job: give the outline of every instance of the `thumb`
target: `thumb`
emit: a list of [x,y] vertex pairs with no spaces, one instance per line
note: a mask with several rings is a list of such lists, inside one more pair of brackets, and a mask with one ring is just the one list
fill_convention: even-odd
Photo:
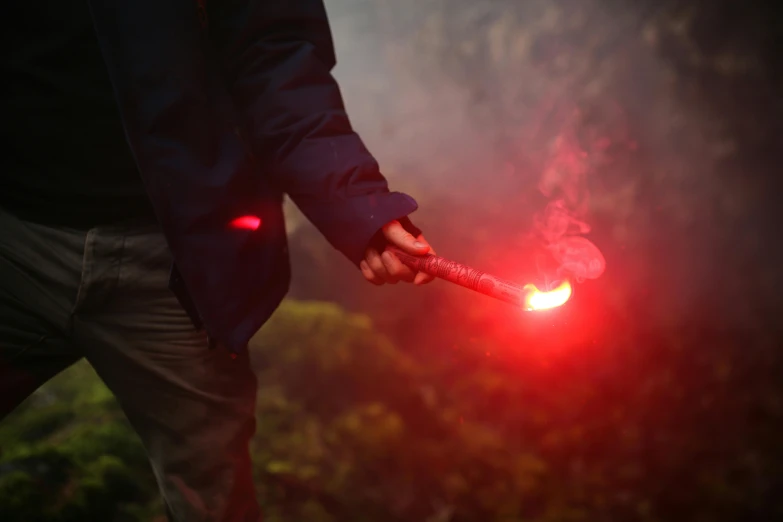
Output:
[[399,221],[394,220],[390,222],[383,227],[383,235],[388,242],[406,252],[413,255],[423,255],[429,252],[430,248],[426,243],[419,241],[411,234],[403,228]]

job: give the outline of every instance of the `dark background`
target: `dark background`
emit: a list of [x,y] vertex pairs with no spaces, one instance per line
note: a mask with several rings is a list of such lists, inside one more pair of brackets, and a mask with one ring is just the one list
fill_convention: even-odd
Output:
[[[440,254],[518,282],[542,277],[535,218],[558,193],[541,193],[550,184],[575,194],[573,213],[592,227],[588,236],[604,253],[608,267],[602,278],[576,285],[571,301],[560,309],[532,315],[439,281],[425,287],[371,287],[291,206],[288,211],[295,281],[289,299],[251,345],[259,375],[259,429],[253,448],[260,497],[270,521],[442,522],[771,521],[783,518],[783,331],[780,179],[783,126],[780,73],[774,47],[783,26],[766,3],[588,0],[327,0],[340,62],[336,71],[355,126],[379,160],[393,188],[413,194],[421,205],[414,219]],[[157,491],[142,450],[111,396],[86,365],[78,365],[39,391],[0,426],[0,519],[11,521],[154,520],[162,516]]]

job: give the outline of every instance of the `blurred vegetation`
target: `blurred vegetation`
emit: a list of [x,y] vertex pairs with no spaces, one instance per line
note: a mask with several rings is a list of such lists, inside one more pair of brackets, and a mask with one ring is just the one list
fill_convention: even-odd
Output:
[[[268,521],[496,522],[746,522],[783,520],[783,343],[780,220],[781,84],[771,44],[781,25],[766,8],[750,2],[609,1],[333,0],[328,3],[343,64],[337,68],[357,127],[380,160],[394,187],[414,194],[422,207],[414,218],[440,253],[511,279],[536,278],[538,267],[530,253],[534,216],[546,202],[537,185],[567,144],[580,153],[587,172],[591,237],[604,251],[609,266],[602,279],[576,287],[572,302],[560,310],[527,317],[501,303],[438,282],[423,288],[370,286],[289,206],[294,282],[290,298],[250,346],[259,379],[258,432],[252,445],[259,495]],[[88,367],[82,363],[50,382],[0,426],[0,521],[147,521],[162,517],[162,506],[142,449],[111,396]]]

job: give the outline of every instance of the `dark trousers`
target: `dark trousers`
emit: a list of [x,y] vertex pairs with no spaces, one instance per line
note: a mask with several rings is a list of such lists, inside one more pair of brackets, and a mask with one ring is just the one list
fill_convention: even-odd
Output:
[[167,287],[171,257],[162,235],[155,224],[131,224],[80,231],[23,222],[0,209],[0,420],[48,379],[85,356],[118,400],[145,447],[172,519],[185,522],[229,521],[256,522],[261,519],[254,494],[248,444],[255,430],[256,381],[246,353],[233,358],[220,346],[210,348],[206,335],[195,330],[190,320]]

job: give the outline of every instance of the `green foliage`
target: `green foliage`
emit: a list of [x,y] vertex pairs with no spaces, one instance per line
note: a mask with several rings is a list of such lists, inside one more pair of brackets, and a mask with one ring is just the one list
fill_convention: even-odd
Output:
[[79,522],[95,520],[147,521],[157,508],[157,489],[141,444],[131,429],[110,393],[86,363],[78,363],[39,390],[0,425],[0,520],[26,522]]
[[[767,455],[764,474],[778,470],[772,432],[743,431],[738,423],[726,432],[722,416],[734,422],[771,382],[749,362],[734,357],[731,346],[740,338],[683,330],[673,336],[648,338],[658,352],[646,355],[623,350],[639,333],[625,331],[604,353],[579,351],[522,359],[499,353],[490,357],[477,341],[458,349],[438,365],[419,351],[404,351],[374,329],[367,317],[347,313],[332,303],[287,301],[252,343],[253,362],[259,377],[258,430],[252,446],[259,497],[269,521],[472,522],[479,519],[507,522],[587,522],[611,516],[621,520],[665,521],[669,501],[694,519],[729,520],[748,509],[746,494],[758,479],[760,455]],[[162,514],[159,497],[140,444],[98,378],[81,363],[49,383],[0,426],[0,520],[18,521],[149,520]],[[711,354],[683,349],[705,341],[713,344]],[[677,498],[682,486],[697,504]],[[691,390],[698,390],[698,400],[682,402]],[[744,393],[730,393],[741,382],[746,387]],[[773,400],[761,411],[775,412]]]

